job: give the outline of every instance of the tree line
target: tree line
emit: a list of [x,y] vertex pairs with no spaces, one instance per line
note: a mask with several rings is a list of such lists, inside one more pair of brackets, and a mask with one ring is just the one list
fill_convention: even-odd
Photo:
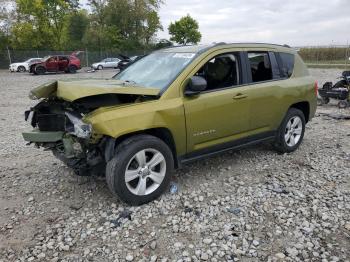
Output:
[[202,39],[197,22],[188,15],[170,25],[168,29],[171,36],[170,41],[166,39],[156,40],[157,31],[163,30],[159,15],[159,10],[162,4],[162,0],[88,0],[87,5],[83,7],[79,4],[79,0],[0,0],[0,49],[10,48],[16,50],[79,50],[83,49],[109,51],[154,49],[172,45],[172,41],[182,44],[197,43]]

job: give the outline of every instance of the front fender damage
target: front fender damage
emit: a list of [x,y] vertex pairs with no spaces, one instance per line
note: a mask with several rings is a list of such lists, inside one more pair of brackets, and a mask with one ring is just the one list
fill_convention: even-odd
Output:
[[[114,112],[119,112],[115,108],[128,107],[131,105],[153,101],[158,99],[153,90],[142,90],[139,88],[128,90],[132,88],[110,87],[111,91],[106,87],[101,91],[101,87],[86,87],[88,90],[83,94],[94,94],[87,96],[83,95],[74,101],[68,100],[62,97],[62,83],[56,81],[52,81],[33,89],[30,93],[30,99],[40,99],[39,103],[25,112],[25,120],[32,124],[34,130],[30,132],[25,132],[22,134],[25,141],[48,150],[52,151],[54,155],[74,170],[76,174],[83,176],[95,174],[100,175],[104,174],[106,164],[112,157],[114,153],[115,139],[109,139],[109,134],[100,131],[98,126],[94,125],[89,116],[101,110],[113,109]],[[73,87],[69,90],[73,91]]]

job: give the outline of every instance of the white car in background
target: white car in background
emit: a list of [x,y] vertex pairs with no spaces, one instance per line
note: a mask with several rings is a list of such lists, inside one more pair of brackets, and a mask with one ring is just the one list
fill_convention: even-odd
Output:
[[106,58],[99,62],[92,64],[91,68],[101,70],[105,68],[116,68],[118,67],[118,63],[122,60],[118,58]]
[[9,70],[12,72],[24,72],[29,71],[30,65],[34,63],[38,63],[41,62],[42,58],[31,58],[27,60],[26,61],[17,63],[13,63],[9,65]]

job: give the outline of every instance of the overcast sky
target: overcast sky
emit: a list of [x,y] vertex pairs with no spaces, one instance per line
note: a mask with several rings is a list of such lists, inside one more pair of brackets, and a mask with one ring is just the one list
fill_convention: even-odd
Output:
[[169,38],[167,28],[170,22],[177,20],[188,13],[199,22],[200,30],[202,34],[202,43],[222,42],[269,42],[281,44],[287,44],[295,46],[306,45],[314,45],[345,44],[350,43],[350,0],[164,0],[164,4],[161,6],[160,15],[164,31],[158,33],[158,38]]
[[167,29],[169,23],[180,18],[188,13],[198,21],[201,33],[202,33],[202,43],[221,42],[270,42],[282,44],[299,45],[323,45],[335,43],[336,44],[347,44],[350,40],[350,0],[216,0],[212,1],[198,0],[166,0],[160,11],[160,16],[164,28],[164,32],[158,33],[159,37],[164,38],[168,38]]

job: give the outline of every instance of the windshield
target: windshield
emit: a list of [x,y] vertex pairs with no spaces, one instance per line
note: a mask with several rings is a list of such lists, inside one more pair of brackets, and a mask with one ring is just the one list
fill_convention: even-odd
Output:
[[174,79],[189,63],[195,55],[194,53],[175,53],[161,52],[157,52],[149,55],[141,59],[133,64],[124,71],[114,77],[116,79],[127,81],[143,87],[149,87],[162,89],[168,86]]

